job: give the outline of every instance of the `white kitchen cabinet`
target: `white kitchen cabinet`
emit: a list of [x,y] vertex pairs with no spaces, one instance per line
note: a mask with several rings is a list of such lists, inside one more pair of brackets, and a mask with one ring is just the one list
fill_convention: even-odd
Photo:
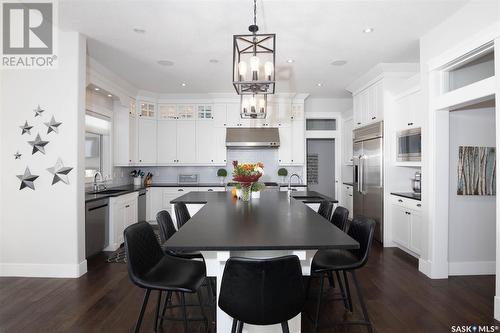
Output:
[[292,105],[287,102],[283,102],[279,104],[279,109],[278,113],[279,113],[278,123],[278,127],[288,127],[291,125],[292,115]]
[[157,158],[158,164],[165,164],[176,163],[177,157],[177,120],[158,120],[157,146]]
[[196,121],[196,162],[204,164],[210,164],[215,162],[217,153],[217,145],[220,144],[217,139],[216,135],[214,135],[214,131],[216,130],[213,125],[212,121]]
[[343,159],[344,165],[353,165],[353,140],[352,142],[353,137],[353,133],[354,123],[353,118],[348,118],[343,120],[342,133]]
[[384,96],[383,83],[381,80],[360,91],[355,93],[353,97],[353,112],[354,126],[357,127],[363,126],[373,122],[377,122],[383,120],[384,108]]
[[177,119],[182,120],[189,120],[194,121],[196,118],[195,110],[196,108],[194,104],[178,104],[177,107]]
[[177,162],[183,164],[187,164],[196,163],[196,122],[188,120],[177,120],[177,138],[176,142],[177,146]]
[[138,192],[131,193],[116,197],[111,197],[109,200],[110,211],[109,212],[108,247],[105,248],[105,251],[114,251],[120,247],[124,240],[123,237],[123,232],[125,228],[137,222],[138,214]]
[[213,107],[213,119],[214,123],[213,123],[215,128],[219,128],[224,127],[225,129],[227,123],[226,122],[227,118],[226,111],[227,113],[227,108],[225,103],[215,103]]
[[139,105],[139,117],[141,118],[156,119],[156,107],[155,103],[145,102],[147,101],[141,101]]
[[278,161],[280,165],[287,165],[291,164],[292,156],[292,127],[280,127],[279,130],[280,145],[278,149]]
[[177,119],[177,105],[175,104],[158,104],[158,120],[173,120]]
[[391,200],[391,214],[393,235],[393,241],[409,253],[418,255],[422,254],[423,221],[421,213],[421,202],[417,200],[409,199],[396,196],[392,196]]
[[235,103],[229,103],[227,104],[226,105],[226,110],[227,127],[242,127],[243,125],[243,120],[241,119],[240,112],[240,105]]
[[343,197],[342,204],[345,208],[349,210],[349,219],[352,219],[353,215],[353,186],[344,184],[343,183],[342,199]]
[[293,119],[291,123],[292,127],[292,135],[291,158],[291,164],[304,164],[305,158],[305,127],[304,129],[305,124],[304,120],[297,119]]
[[157,163],[157,120],[141,117],[138,120],[138,142],[138,164],[143,165],[152,165]]
[[197,120],[212,120],[213,118],[213,105],[209,104],[200,104],[198,105],[197,106],[197,114],[196,116]]
[[212,130],[212,134],[215,140],[214,143],[214,147],[212,147],[212,150],[215,150],[215,154],[214,163],[218,165],[225,165],[227,160],[226,136],[226,129],[224,128],[215,128],[213,129]]
[[416,90],[408,94],[397,99],[395,103],[396,113],[396,128],[398,131],[410,128],[418,127],[422,127],[422,122],[425,111],[423,107],[422,98],[420,90]]
[[305,119],[304,110],[304,104],[302,103],[293,103],[292,106],[292,120],[303,120]]
[[113,129],[114,135],[113,145],[114,155],[114,165],[119,166],[126,166],[135,164],[137,160],[137,121],[135,107],[135,102],[131,102],[127,113],[124,109],[114,111]]

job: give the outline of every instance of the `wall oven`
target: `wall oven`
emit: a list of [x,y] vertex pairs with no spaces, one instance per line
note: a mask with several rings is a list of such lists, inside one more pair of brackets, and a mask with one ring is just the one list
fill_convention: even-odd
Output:
[[421,152],[422,154],[421,145],[421,128],[411,128],[413,129],[402,130],[397,133],[397,160],[402,162],[407,161],[421,161]]

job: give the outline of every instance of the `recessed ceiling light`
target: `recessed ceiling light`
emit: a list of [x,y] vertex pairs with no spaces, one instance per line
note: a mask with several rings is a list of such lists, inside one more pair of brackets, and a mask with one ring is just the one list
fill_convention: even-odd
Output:
[[141,28],[133,28],[133,31],[136,33],[141,34],[143,34],[147,31]]
[[161,60],[157,61],[158,64],[164,66],[173,66],[174,64],[174,62],[167,60]]
[[94,89],[95,91],[99,91],[100,89],[96,87]]
[[348,62],[345,60],[336,60],[332,62],[331,61],[331,65],[336,66],[342,66],[346,64]]
[[220,61],[216,59],[210,59],[209,62],[212,63],[217,63]]
[[114,97],[110,94],[106,95],[109,97]]
[[321,83],[317,83],[318,88],[319,87],[322,87],[324,85]]
[[366,28],[362,31],[365,33],[370,33],[374,31],[374,29],[370,27]]
[[187,84],[183,82],[184,83],[181,83],[182,88],[183,87],[186,87],[187,85]]
[[289,63],[293,63],[294,61],[294,59],[287,59],[286,62]]

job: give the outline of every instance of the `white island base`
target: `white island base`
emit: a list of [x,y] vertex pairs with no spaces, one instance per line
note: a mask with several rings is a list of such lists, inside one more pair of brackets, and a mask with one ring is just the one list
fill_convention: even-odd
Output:
[[[260,259],[277,257],[294,254],[298,256],[301,264],[303,275],[309,275],[312,259],[317,250],[274,250],[270,251],[201,251],[205,259],[207,270],[207,276],[216,277],[217,283],[217,304],[225,265],[227,260],[231,257],[239,256],[237,257],[255,258]],[[217,306],[216,315],[216,321],[217,333],[226,333],[231,332],[233,319]],[[245,324],[243,328],[243,332],[248,333],[282,333],[281,324],[264,326],[258,326]],[[291,333],[297,333],[301,332],[301,314],[288,321],[289,327]]]

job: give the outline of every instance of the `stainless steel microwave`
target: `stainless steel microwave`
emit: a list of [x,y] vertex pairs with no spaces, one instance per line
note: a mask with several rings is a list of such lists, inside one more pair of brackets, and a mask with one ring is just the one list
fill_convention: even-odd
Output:
[[421,161],[422,150],[421,149],[421,128],[406,129],[408,130],[399,131],[397,134],[397,161]]

